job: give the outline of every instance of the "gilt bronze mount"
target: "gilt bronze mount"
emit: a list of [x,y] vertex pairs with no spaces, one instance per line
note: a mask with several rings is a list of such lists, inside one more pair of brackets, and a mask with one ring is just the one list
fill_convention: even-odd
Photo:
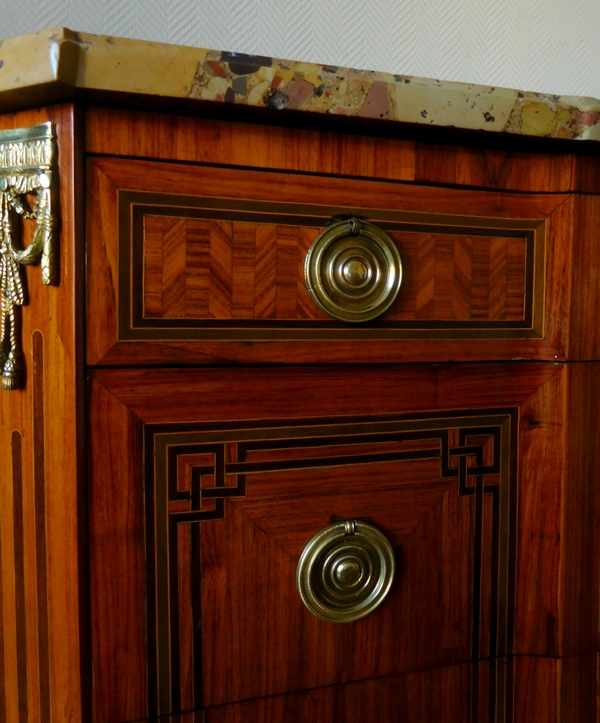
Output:
[[[22,266],[41,262],[42,282],[47,285],[58,284],[58,259],[56,231],[57,222],[53,212],[53,191],[56,181],[56,145],[53,125],[49,122],[28,128],[0,131],[0,370],[3,390],[13,390],[22,386],[25,370],[18,325],[21,307],[26,304]],[[36,222],[32,240],[28,247],[22,247],[22,219],[29,219]]]

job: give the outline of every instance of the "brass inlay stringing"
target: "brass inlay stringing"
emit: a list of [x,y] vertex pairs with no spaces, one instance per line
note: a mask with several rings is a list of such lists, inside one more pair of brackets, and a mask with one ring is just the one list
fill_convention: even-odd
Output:
[[307,254],[305,262],[305,277],[308,290],[316,303],[332,318],[348,322],[364,322],[378,317],[392,305],[399,291],[402,279],[402,265],[400,255],[394,243],[388,235],[376,226],[366,220],[351,215],[332,219],[332,223],[315,239]]
[[323,620],[340,623],[355,621],[368,615],[383,602],[391,587],[395,572],[394,552],[387,538],[375,527],[367,522],[356,520],[342,520],[326,527],[308,542],[301,555],[297,570],[297,587],[302,601],[309,611]]
[[[56,148],[53,124],[49,122],[29,128],[0,131],[0,361],[0,369],[3,390],[14,390],[22,384],[25,370],[19,335],[19,310],[26,302],[21,266],[35,264],[41,259],[42,282],[51,285],[58,283],[58,256],[55,230],[57,222],[52,209],[52,196],[56,178]],[[22,231],[19,217],[34,220],[36,225],[31,242],[25,249],[21,243]],[[30,205],[27,199],[27,194],[35,197]]]

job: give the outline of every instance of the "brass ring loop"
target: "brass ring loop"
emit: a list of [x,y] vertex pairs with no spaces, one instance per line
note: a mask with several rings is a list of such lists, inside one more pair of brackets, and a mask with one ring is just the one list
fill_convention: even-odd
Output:
[[326,621],[342,623],[355,621],[369,614],[383,602],[391,587],[395,572],[394,552],[387,538],[373,525],[359,520],[342,520],[326,527],[311,539],[302,552],[297,569],[297,587],[303,603],[312,614]]
[[370,222],[352,216],[340,220],[327,227],[315,240],[308,251],[305,261],[305,278],[308,290],[317,304],[332,318],[348,322],[364,322],[378,317],[392,305],[399,291],[402,280],[402,264],[398,249],[387,234]]

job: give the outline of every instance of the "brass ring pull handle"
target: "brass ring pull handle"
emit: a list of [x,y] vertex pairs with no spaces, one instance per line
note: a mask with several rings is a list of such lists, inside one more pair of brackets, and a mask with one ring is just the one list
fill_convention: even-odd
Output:
[[311,613],[324,620],[338,623],[351,622],[366,616],[379,606],[389,592],[395,573],[394,552],[387,538],[374,526],[366,522],[355,520],[347,520],[328,525],[310,540],[302,552],[297,569],[297,586],[302,601]]
[[351,216],[334,220],[315,240],[308,251],[305,261],[305,278],[308,290],[317,304],[332,318],[348,322],[363,322],[376,318],[389,308],[397,296],[402,280],[402,266],[400,254],[390,237],[369,221]]

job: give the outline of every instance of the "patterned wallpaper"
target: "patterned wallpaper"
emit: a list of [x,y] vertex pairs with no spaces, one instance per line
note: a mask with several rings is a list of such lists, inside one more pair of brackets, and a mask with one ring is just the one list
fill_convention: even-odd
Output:
[[8,37],[60,25],[76,30],[353,67],[523,89],[551,93],[600,97],[600,0],[394,0],[190,0],[27,0],[3,0],[0,16],[0,37]]

